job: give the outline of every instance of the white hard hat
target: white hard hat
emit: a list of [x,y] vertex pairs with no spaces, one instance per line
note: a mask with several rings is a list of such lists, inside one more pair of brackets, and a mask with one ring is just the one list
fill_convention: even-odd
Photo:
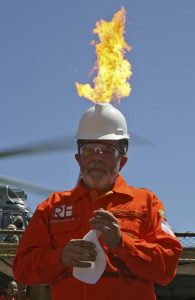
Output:
[[113,140],[130,139],[127,131],[127,125],[126,120],[122,113],[117,109],[108,103],[99,103],[87,110],[83,115],[80,121],[77,133],[77,140]]
[[16,230],[17,229],[15,225],[13,224],[9,224],[6,229],[12,230]]

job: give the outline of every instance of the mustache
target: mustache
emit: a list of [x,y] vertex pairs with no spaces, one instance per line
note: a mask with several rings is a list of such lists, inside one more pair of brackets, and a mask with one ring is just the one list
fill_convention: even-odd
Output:
[[93,170],[93,169],[97,169],[103,171],[108,172],[108,168],[103,165],[102,163],[98,162],[93,162],[88,166],[87,171],[89,172]]

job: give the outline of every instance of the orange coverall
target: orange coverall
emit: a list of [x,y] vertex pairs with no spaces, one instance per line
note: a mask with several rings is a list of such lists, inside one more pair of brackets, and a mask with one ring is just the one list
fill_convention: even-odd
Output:
[[[94,201],[92,192],[80,183],[74,190],[54,193],[45,201],[39,205],[20,242],[14,262],[14,275],[17,280],[29,285],[47,283],[51,285],[52,300],[116,300],[120,299],[145,300],[152,300],[156,299],[153,286],[153,282],[163,285],[168,284],[175,276],[179,257],[182,248],[178,240],[169,228],[163,212],[163,205],[153,193],[146,189],[129,187],[120,175],[119,175],[112,190]],[[107,268],[97,283],[93,285],[81,282],[73,277],[71,268],[65,268],[60,261],[60,256],[63,246],[71,239],[81,239],[90,229],[89,220],[92,216],[93,211],[102,208],[109,211],[118,219],[122,233],[122,244],[114,250],[109,250],[101,241],[107,260]]]

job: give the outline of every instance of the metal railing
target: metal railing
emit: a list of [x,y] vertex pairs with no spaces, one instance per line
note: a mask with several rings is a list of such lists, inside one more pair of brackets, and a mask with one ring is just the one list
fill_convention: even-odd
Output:
[[183,233],[175,233],[176,237],[177,236],[181,243],[183,247],[183,250],[179,260],[179,264],[184,264],[195,263],[195,232],[187,232]]
[[179,239],[181,243],[184,248],[195,248],[195,232],[187,232],[183,233],[175,233],[175,234]]
[[[0,239],[0,256],[1,258],[5,258],[14,257],[15,255],[16,250],[18,245],[18,243],[4,242],[3,239],[2,240]],[[3,237],[8,236],[16,235],[20,238],[22,235],[24,231],[25,230],[14,230],[0,229],[0,238],[3,238]]]
[[[195,232],[191,232],[179,233],[176,232],[175,234],[179,239],[183,247],[183,252],[180,259],[180,262],[195,262]],[[4,256],[14,256],[17,246],[17,244],[13,243],[6,243],[0,242],[0,257]],[[15,231],[10,230],[0,229],[0,236],[11,235],[15,234],[21,237],[24,231],[25,230],[13,230]]]

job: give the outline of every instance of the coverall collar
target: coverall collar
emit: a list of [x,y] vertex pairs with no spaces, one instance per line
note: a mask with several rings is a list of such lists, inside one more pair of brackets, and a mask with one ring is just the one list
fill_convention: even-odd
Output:
[[[134,195],[133,188],[127,185],[127,184],[121,175],[119,174],[112,189],[113,194],[114,193],[125,194],[133,198]],[[82,179],[81,179],[76,187],[73,191],[72,196],[74,200],[75,201],[80,198],[89,193],[90,191],[91,190],[85,187]]]

